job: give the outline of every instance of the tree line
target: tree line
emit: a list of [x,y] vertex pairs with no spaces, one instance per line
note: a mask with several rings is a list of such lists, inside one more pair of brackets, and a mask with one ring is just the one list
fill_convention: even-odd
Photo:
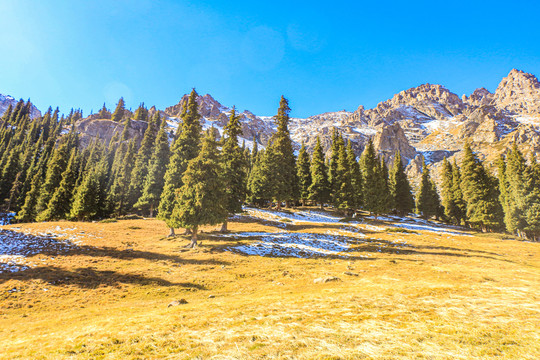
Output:
[[[222,224],[222,230],[227,231],[227,217],[242,211],[242,205],[247,202],[261,207],[305,205],[331,206],[349,216],[362,209],[376,215],[390,213],[405,215],[415,211],[425,218],[435,217],[442,220],[484,230],[506,230],[526,238],[537,238],[540,230],[540,168],[535,158],[526,160],[515,144],[509,152],[499,160],[498,177],[494,177],[466,143],[461,164],[444,160],[440,192],[431,177],[429,168],[423,163],[419,188],[413,193],[399,150],[395,155],[391,167],[378,155],[370,139],[358,160],[350,142],[346,143],[337,130],[333,130],[330,156],[326,158],[319,137],[311,156],[303,143],[296,157],[288,128],[290,110],[287,99],[281,98],[275,121],[277,129],[264,149],[259,150],[256,140],[252,149],[239,145],[238,138],[242,133],[240,118],[233,107],[221,139],[217,142],[214,128],[203,133],[197,103],[197,93],[193,89],[180,115],[181,123],[173,137],[167,129],[166,122],[157,111],[151,116],[142,103],[133,114],[125,109],[122,98],[112,114],[104,106],[98,115],[123,124],[123,131],[115,134],[108,144],[97,139],[84,148],[80,146],[74,123],[83,116],[81,111],[73,111],[66,117],[50,109],[40,118],[30,119],[30,102],[22,101],[7,110],[0,120],[0,197],[4,211],[16,211],[16,220],[24,222],[68,219],[86,221],[136,213],[164,220],[174,236],[174,229],[183,228],[192,234],[192,246],[196,246],[199,227],[206,224]],[[148,125],[141,140],[128,137],[131,120],[146,121]]]

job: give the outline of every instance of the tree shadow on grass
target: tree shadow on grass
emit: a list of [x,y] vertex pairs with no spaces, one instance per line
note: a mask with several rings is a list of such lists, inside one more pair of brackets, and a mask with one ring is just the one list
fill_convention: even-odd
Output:
[[156,277],[148,277],[143,275],[119,273],[114,271],[104,270],[98,270],[91,268],[87,268],[65,269],[53,266],[40,266],[13,273],[0,273],[0,284],[10,280],[17,280],[24,281],[38,279],[42,280],[52,285],[63,285],[67,286],[72,285],[82,288],[89,289],[95,288],[102,285],[113,286],[117,286],[121,284],[149,285],[168,286],[177,286],[194,289],[202,290],[206,289],[204,286],[189,282],[172,282]]

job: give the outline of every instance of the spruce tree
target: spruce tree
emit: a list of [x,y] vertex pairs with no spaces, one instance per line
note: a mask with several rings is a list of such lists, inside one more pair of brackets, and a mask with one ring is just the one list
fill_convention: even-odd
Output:
[[261,207],[271,199],[271,184],[268,175],[269,172],[267,168],[266,151],[264,150],[258,151],[251,171],[248,180],[248,197],[250,202]]
[[[228,122],[224,128],[224,143],[221,156],[221,163],[223,170],[223,181],[225,201],[225,206],[229,214],[234,214],[242,211],[242,204],[246,196],[246,172],[247,164],[242,150],[238,145],[238,137],[242,132],[240,121],[240,116],[236,114],[235,108],[233,106]],[[221,231],[227,231],[227,220],[225,219],[222,226]]]
[[299,193],[301,202],[302,200],[302,205],[305,206],[310,194],[309,189],[312,183],[311,178],[311,168],[310,170],[311,163],[309,155],[307,151],[304,143],[303,142],[300,150],[297,161],[297,175],[299,187]]
[[65,170],[69,161],[70,151],[68,138],[66,137],[60,145],[56,148],[47,165],[47,170],[45,179],[40,191],[40,193],[36,211],[40,213],[46,210],[49,202],[58,186],[59,186],[62,179],[62,174]]
[[451,222],[455,224],[459,224],[460,220],[459,215],[458,216],[453,192],[454,188],[454,170],[452,165],[445,156],[443,161],[442,178],[442,186],[441,190],[442,200],[442,204],[444,208],[444,214],[447,219]]
[[174,236],[174,228],[179,227],[179,221],[173,215],[173,211],[176,205],[176,192],[182,185],[182,175],[186,170],[189,161],[198,155],[200,148],[200,140],[202,128],[200,122],[201,117],[198,111],[197,99],[198,93],[193,88],[188,100],[187,105],[182,113],[182,125],[180,130],[171,150],[171,155],[170,160],[165,177],[165,183],[159,206],[158,218],[165,221],[170,230],[169,236]]
[[367,211],[376,213],[378,209],[378,198],[379,192],[377,189],[380,184],[378,174],[379,162],[376,155],[372,140],[370,138],[360,158],[360,168],[361,170],[364,188],[363,187],[364,209]]
[[164,177],[169,161],[170,152],[167,132],[162,126],[158,134],[154,148],[154,152],[150,161],[150,165],[148,173],[146,177],[141,198],[138,201],[135,205],[136,208],[141,209],[148,209],[151,218],[154,214],[154,210],[158,208],[159,203],[164,184]]
[[78,162],[77,149],[72,149],[67,167],[62,174],[62,179],[59,185],[55,190],[47,206],[46,210],[39,214],[37,218],[37,221],[59,220],[67,218],[71,209],[71,201],[77,178]]
[[440,202],[435,186],[435,185],[430,176],[430,172],[426,164],[424,159],[422,159],[422,174],[420,186],[418,193],[416,206],[418,214],[420,214],[425,220],[433,216],[437,216],[439,212]]
[[121,97],[118,102],[115,110],[111,118],[112,121],[119,122],[123,119],[125,110],[125,105],[123,97]]
[[42,175],[40,172],[36,172],[31,180],[30,191],[26,194],[24,204],[19,212],[16,216],[15,219],[21,222],[31,222],[35,221],[37,214],[37,206],[42,179]]
[[414,199],[412,194],[411,187],[405,172],[405,168],[402,162],[400,151],[398,150],[395,156],[393,165],[389,175],[389,182],[391,201],[393,207],[399,215],[403,216],[413,211],[414,207]]
[[154,146],[156,139],[157,131],[156,124],[160,122],[159,115],[157,111],[152,119],[149,123],[145,132],[135,160],[135,162],[130,179],[128,202],[128,208],[133,206],[138,200],[141,197],[145,179],[148,173],[148,168],[150,163],[150,159],[154,150]]
[[[144,103],[141,103],[135,112],[133,117],[135,121],[136,120],[143,121],[147,121],[148,119],[148,110],[144,105]],[[158,114],[159,114],[159,112],[155,112]],[[156,126],[159,126],[157,123]]]
[[316,145],[313,153],[311,165],[311,173],[312,183],[309,188],[310,199],[320,204],[321,209],[323,209],[325,203],[329,200],[330,194],[330,185],[328,181],[328,173],[324,155],[319,137],[317,137]]
[[70,213],[70,218],[80,221],[87,221],[93,219],[99,213],[99,205],[98,201],[100,196],[99,191],[99,174],[96,167],[86,173],[81,184],[76,190],[74,195],[72,207]]
[[462,184],[463,197],[466,202],[466,211],[467,222],[473,226],[479,228],[483,231],[498,229],[502,227],[503,219],[503,212],[499,199],[498,184],[495,178],[489,175],[481,162],[473,153],[468,143],[466,143],[461,167],[462,171]]
[[344,147],[344,143],[343,139],[334,126],[332,133],[332,138],[331,153],[329,162],[328,173],[328,180],[330,184],[332,202],[335,202],[335,196],[341,185],[337,170],[339,161],[340,151]]
[[122,161],[113,181],[108,197],[107,201],[110,206],[109,211],[115,213],[120,216],[124,214],[127,207],[129,191],[129,185],[131,181],[131,176],[133,168],[135,153],[135,141],[133,138],[129,143],[129,144]]
[[281,209],[281,204],[284,200],[288,205],[290,200],[294,199],[297,196],[298,186],[296,174],[296,161],[288,127],[290,119],[289,114],[290,110],[287,99],[282,96],[280,102],[278,113],[275,117],[275,121],[277,126],[277,130],[270,140],[266,153],[266,159],[268,163],[268,176],[272,185],[272,196],[277,203],[277,208]]
[[338,157],[336,171],[334,175],[334,189],[333,204],[337,208],[348,213],[355,208],[354,200],[355,196],[351,170],[349,166],[350,164],[347,157],[347,153],[342,138],[338,147]]
[[216,142],[211,136],[207,135],[204,139],[201,151],[197,157],[190,161],[182,179],[183,185],[177,193],[177,205],[174,210],[173,217],[178,221],[180,226],[191,229],[192,235],[190,247],[195,247],[197,243],[198,228],[202,225],[214,225],[224,221],[227,216],[227,210],[223,184],[223,176],[219,162],[219,155]]
[[455,213],[455,217],[458,221],[458,224],[461,224],[466,218],[466,204],[463,198],[463,193],[461,187],[461,172],[456,160],[454,158],[454,162],[452,167],[453,171],[453,184],[452,191],[453,201]]
[[351,179],[353,191],[353,198],[350,200],[354,208],[357,209],[362,206],[363,202],[362,191],[363,193],[363,185],[362,176],[359,164],[356,159],[356,155],[353,150],[351,142],[349,140],[347,147],[347,158],[348,164],[351,174]]

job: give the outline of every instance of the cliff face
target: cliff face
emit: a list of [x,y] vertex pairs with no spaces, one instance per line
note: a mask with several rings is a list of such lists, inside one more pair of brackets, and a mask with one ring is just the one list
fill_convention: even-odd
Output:
[[[8,108],[11,104],[14,109],[17,104],[19,102],[12,97],[8,95],[4,95],[0,94],[0,118]],[[30,118],[34,119],[41,116],[41,112],[32,104],[30,108]]]
[[[78,121],[75,125],[76,129],[80,134],[80,142],[81,146],[86,147],[94,140],[99,139],[107,144],[116,133],[120,136],[124,129],[124,124],[112,121],[108,119],[96,119],[89,118]],[[128,132],[129,139],[135,138],[137,142],[140,142],[148,125],[147,122],[134,120],[131,120]]]

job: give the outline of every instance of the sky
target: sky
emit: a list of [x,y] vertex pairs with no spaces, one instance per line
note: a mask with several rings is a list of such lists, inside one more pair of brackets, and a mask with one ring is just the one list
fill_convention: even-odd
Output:
[[329,111],[354,110],[360,105],[371,108],[402,90],[425,83],[440,84],[461,96],[483,86],[492,92],[513,67],[540,76],[540,28],[538,20],[540,1],[338,1],[261,1],[69,0],[0,0],[0,93],[30,100],[42,111],[53,105],[66,114],[72,108],[81,108],[85,115],[98,111],[105,101],[108,108],[114,108],[120,96],[124,97],[128,108],[135,109],[141,102],[162,109],[176,103],[194,87],[201,95],[208,93],[224,105],[249,110],[258,115],[272,115],[276,113],[281,94],[289,99],[292,117],[305,117]]

